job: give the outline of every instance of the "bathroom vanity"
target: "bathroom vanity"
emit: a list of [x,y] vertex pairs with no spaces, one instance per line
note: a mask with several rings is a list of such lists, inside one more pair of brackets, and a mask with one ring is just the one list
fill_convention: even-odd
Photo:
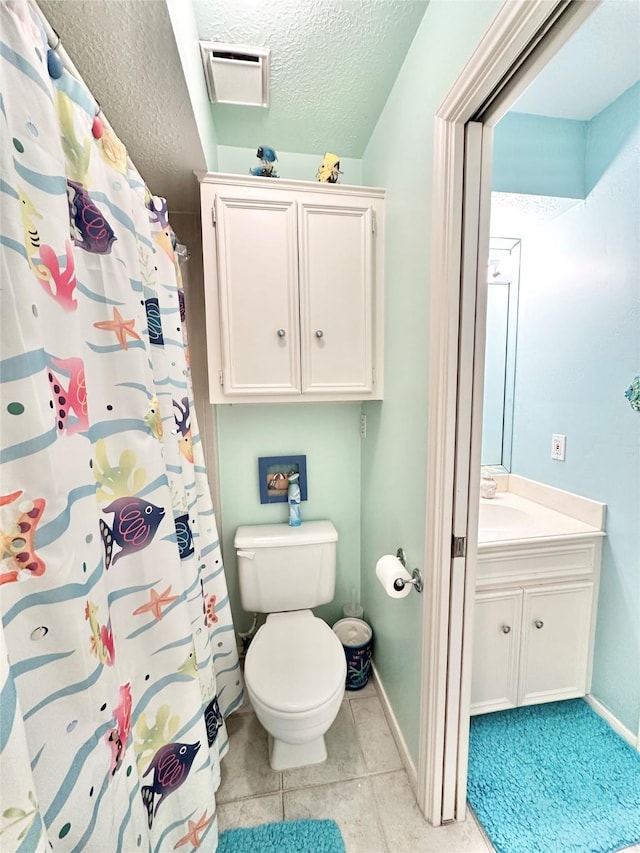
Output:
[[512,475],[498,477],[498,491],[493,499],[480,501],[471,700],[471,713],[476,714],[582,696],[588,692],[590,686],[597,597],[606,505]]
[[345,401],[383,398],[383,304],[384,190],[348,185],[207,173],[200,174],[209,386],[211,403]]

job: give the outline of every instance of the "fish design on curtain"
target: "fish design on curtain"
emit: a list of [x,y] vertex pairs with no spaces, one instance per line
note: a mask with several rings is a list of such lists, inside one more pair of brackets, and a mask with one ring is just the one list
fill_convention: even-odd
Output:
[[183,292],[165,201],[151,196],[120,141],[107,126],[99,138],[91,134],[97,105],[88,91],[65,71],[54,79],[48,73],[47,46],[38,17],[24,0],[0,0],[0,261],[1,265],[0,440],[0,741],[1,765],[0,850],[36,851],[216,849],[217,840],[215,793],[220,781],[220,761],[229,747],[224,718],[242,702],[242,684],[227,588],[194,407],[186,339]]

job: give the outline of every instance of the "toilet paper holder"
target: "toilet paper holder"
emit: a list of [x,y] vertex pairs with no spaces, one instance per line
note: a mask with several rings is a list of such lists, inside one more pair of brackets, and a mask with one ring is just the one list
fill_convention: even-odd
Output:
[[[412,579],[396,578],[393,585],[398,592],[403,590],[406,584],[412,584],[417,592],[422,593],[424,586],[422,574],[418,568],[414,568],[412,572]],[[396,557],[406,569],[406,556],[403,548],[397,548]]]

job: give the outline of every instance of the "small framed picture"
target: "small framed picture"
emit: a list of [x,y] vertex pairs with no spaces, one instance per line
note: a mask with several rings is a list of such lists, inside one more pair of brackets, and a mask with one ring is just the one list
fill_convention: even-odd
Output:
[[295,456],[267,457],[259,457],[258,461],[260,497],[260,503],[287,502],[288,476],[293,473],[299,473],[299,483],[302,501],[307,501],[306,455],[297,455]]

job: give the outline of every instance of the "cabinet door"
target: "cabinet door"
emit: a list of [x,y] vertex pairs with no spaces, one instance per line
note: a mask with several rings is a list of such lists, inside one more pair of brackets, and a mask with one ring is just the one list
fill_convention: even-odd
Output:
[[517,703],[517,689],[522,589],[477,594],[475,602],[471,700],[471,715],[515,707]]
[[581,696],[586,693],[593,586],[591,582],[579,584],[561,584],[529,590],[524,592],[519,699],[519,704],[526,705]]
[[227,396],[300,394],[299,329],[299,311],[297,277],[297,229],[295,201],[245,198],[219,194],[216,199],[217,250],[222,358],[224,391]]
[[329,204],[301,202],[299,212],[299,250],[301,329],[302,392],[316,392],[371,393],[373,388],[373,274],[372,242],[373,216],[371,208],[345,198]]

